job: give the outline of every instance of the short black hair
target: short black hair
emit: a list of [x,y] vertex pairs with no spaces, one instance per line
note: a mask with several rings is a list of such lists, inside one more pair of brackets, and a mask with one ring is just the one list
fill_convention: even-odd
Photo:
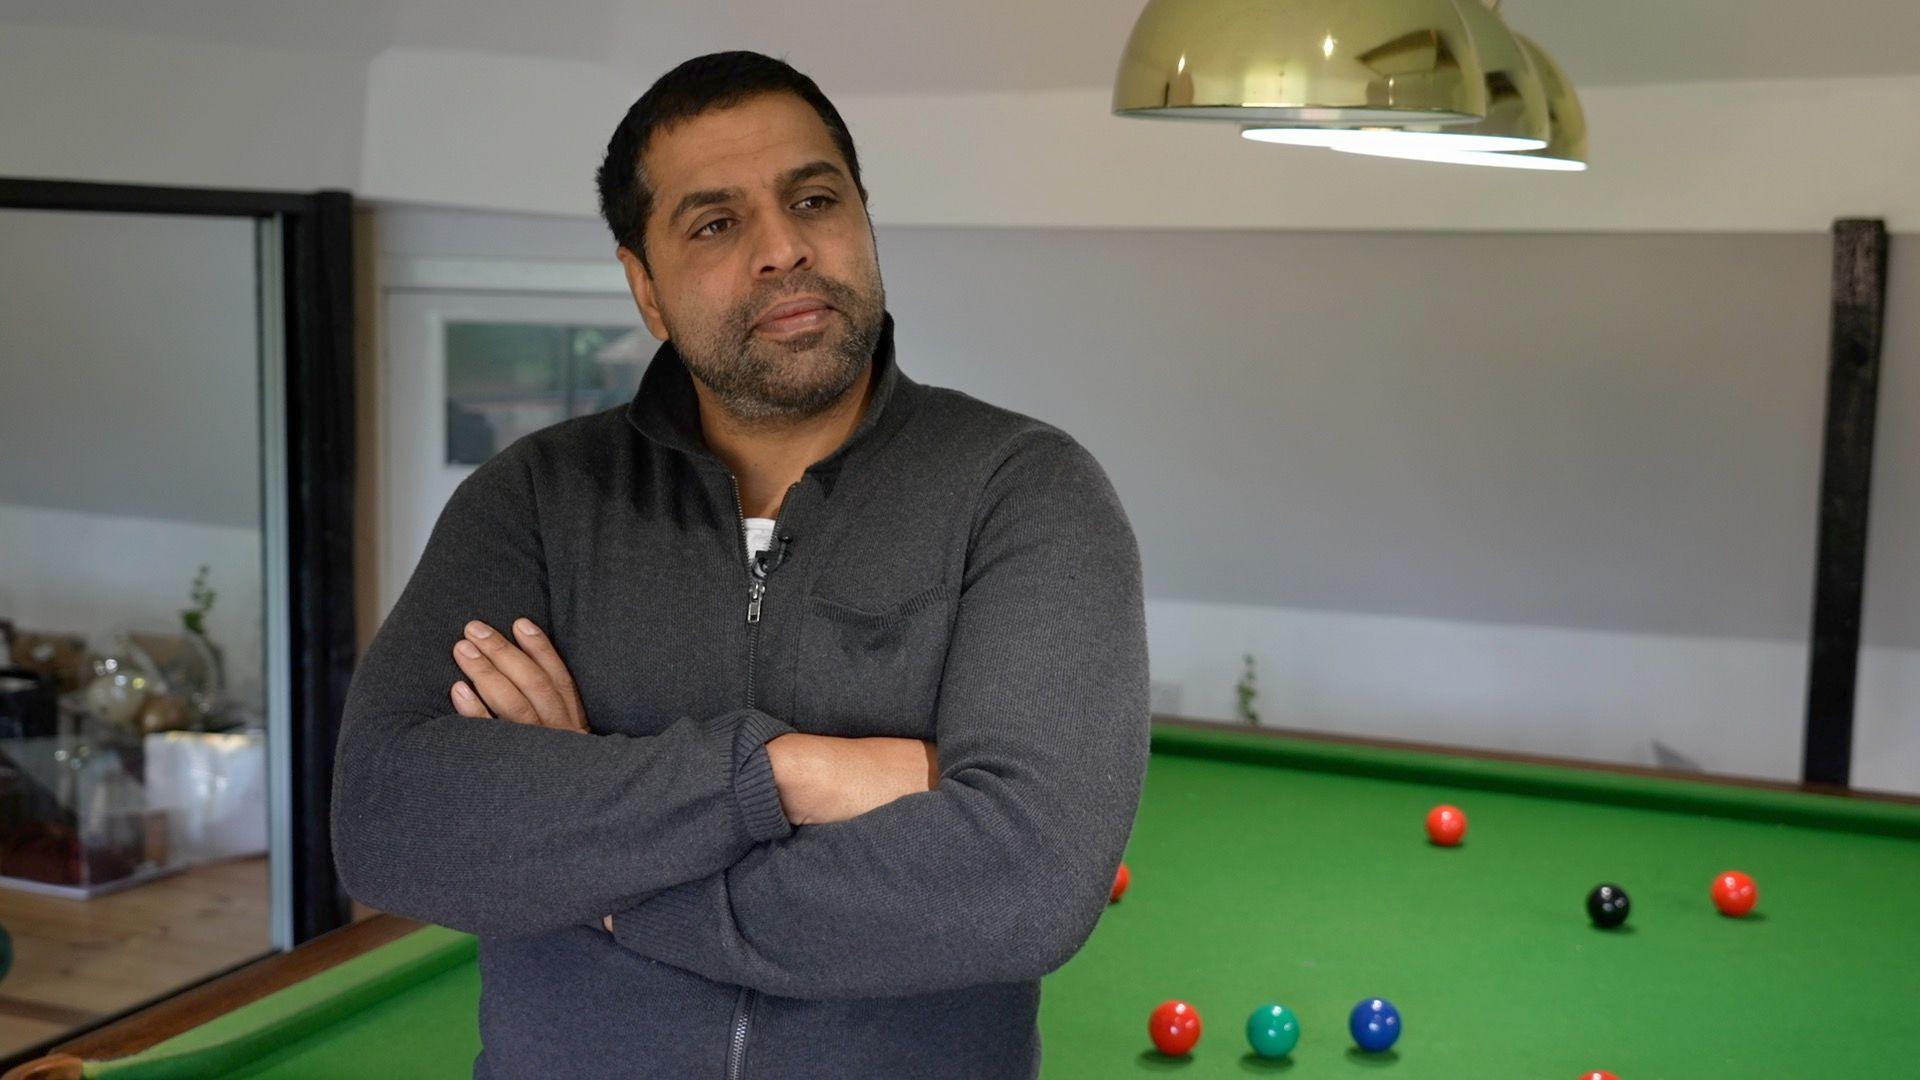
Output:
[[853,139],[839,112],[811,79],[782,60],[751,51],[728,51],[704,55],[685,61],[662,76],[632,105],[612,135],[597,174],[600,210],[617,243],[635,252],[650,275],[651,271],[645,247],[645,224],[651,214],[656,193],[643,168],[641,156],[657,129],[767,93],[791,93],[810,105],[821,118],[844,159],[863,203],[867,201]]

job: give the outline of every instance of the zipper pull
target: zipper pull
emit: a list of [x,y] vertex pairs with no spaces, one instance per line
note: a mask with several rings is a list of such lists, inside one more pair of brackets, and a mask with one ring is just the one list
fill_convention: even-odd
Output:
[[763,595],[766,587],[761,581],[752,581],[750,585],[750,601],[747,614],[747,624],[757,624],[760,620]]

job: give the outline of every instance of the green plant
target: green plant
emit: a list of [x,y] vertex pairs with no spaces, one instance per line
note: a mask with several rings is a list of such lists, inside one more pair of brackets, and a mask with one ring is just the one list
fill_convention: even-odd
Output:
[[1256,725],[1260,724],[1259,715],[1254,707],[1254,703],[1257,696],[1255,662],[1253,654],[1244,654],[1244,672],[1236,687],[1239,717],[1246,723]]
[[181,612],[182,622],[187,630],[196,635],[205,636],[204,618],[214,605],[217,595],[217,591],[207,585],[206,580],[210,570],[208,565],[202,563],[190,589],[190,595],[194,606]]

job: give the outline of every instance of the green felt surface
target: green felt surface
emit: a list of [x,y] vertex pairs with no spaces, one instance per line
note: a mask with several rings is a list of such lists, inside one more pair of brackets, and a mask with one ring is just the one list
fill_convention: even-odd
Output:
[[[1276,738],[1225,729],[1202,731],[1159,725],[1140,815],[1127,856],[1134,882],[1073,961],[1047,979],[1041,1011],[1047,1080],[1103,1080],[1126,1075],[1568,1079],[1605,1067],[1630,1080],[1790,1077],[1908,1078],[1920,1059],[1920,1025],[1909,1020],[1920,991],[1920,807]],[[127,1078],[226,1076],[310,1080],[381,1076],[466,1078],[477,1050],[478,979],[471,937],[435,927],[367,954],[123,1062],[89,1066],[89,1076]],[[1183,1060],[1159,1057],[1145,1035],[1151,1008],[1170,996],[1194,1003],[1206,1024],[1199,1047]],[[1346,1035],[1347,1011],[1365,995],[1393,999],[1405,1020],[1401,1042],[1387,1055],[1360,1055]],[[1272,1001],[1298,1013],[1303,1035],[1287,1061],[1253,1058],[1243,1033],[1248,1014]],[[1755,875],[1761,895],[1757,914],[1741,921],[1718,915],[1707,894],[1714,873],[1733,867]],[[1585,920],[1584,895],[1602,880],[1624,884],[1634,901],[1627,929],[1599,932]],[[1422,830],[1426,809],[1445,800],[1470,815],[1468,841],[1456,850],[1428,846]]]
[[[1211,732],[1161,729],[1129,854],[1130,892],[1107,911],[1086,948],[1047,982],[1042,1011],[1047,1077],[1062,1080],[1154,1073],[1204,1077],[1574,1078],[1603,1067],[1629,1080],[1789,1077],[1887,1078],[1920,1075],[1920,1026],[1910,1019],[1920,991],[1920,808],[1839,798]],[[1186,998],[1203,1016],[1203,1039],[1188,1059],[1160,1058],[1145,1035],[1152,1007],[1170,997]],[[1345,1030],[1349,1009],[1367,995],[1390,998],[1403,1013],[1403,1037],[1387,1056],[1361,1055]],[[1243,1032],[1249,1013],[1270,1001],[1299,1013],[1303,1035],[1288,1063],[1253,1058]],[[1722,917],[1709,901],[1712,876],[1733,867],[1755,875],[1761,903],[1748,919]],[[1634,901],[1626,929],[1595,930],[1583,911],[1587,890],[1604,880],[1622,883]],[[1439,801],[1461,805],[1471,820],[1466,844],[1449,850],[1425,843],[1423,815]]]
[[467,1078],[480,1047],[476,1019],[480,985],[473,937],[443,927],[429,927],[350,960],[130,1057],[86,1066],[86,1076],[124,1080],[200,1080],[204,1078],[273,1078],[277,1080],[343,1080],[356,1077]]

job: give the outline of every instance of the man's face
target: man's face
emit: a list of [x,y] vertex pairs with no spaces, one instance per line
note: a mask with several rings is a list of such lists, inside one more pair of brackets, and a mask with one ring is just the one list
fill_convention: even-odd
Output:
[[[803,100],[786,93],[770,93],[657,130],[642,158],[656,198],[645,228],[651,275],[625,247],[618,251],[640,309],[656,339],[671,340],[693,374],[733,417],[746,421],[790,421],[816,415],[841,398],[863,376],[883,326],[885,299],[867,210],[823,121]],[[764,323],[768,308],[807,297],[823,301],[829,308],[793,323]]]

